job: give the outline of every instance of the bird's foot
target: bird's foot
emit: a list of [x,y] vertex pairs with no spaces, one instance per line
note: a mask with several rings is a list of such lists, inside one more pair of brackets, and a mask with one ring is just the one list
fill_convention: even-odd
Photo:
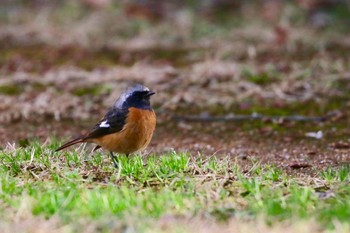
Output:
[[118,158],[115,156],[114,156],[113,152],[110,152],[110,155],[115,168],[118,169],[119,167],[117,162]]

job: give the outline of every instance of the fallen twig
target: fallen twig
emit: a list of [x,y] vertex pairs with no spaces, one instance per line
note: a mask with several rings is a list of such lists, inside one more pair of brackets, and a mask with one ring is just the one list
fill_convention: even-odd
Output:
[[206,115],[202,116],[201,115],[197,116],[181,116],[177,115],[173,116],[173,119],[178,121],[199,122],[225,122],[238,121],[255,120],[278,121],[287,121],[310,122],[321,122],[329,120],[334,118],[338,116],[339,112],[335,111],[337,112],[332,112],[323,116],[304,116],[300,115],[282,116],[268,116],[260,114],[255,113],[250,115],[239,115],[217,116],[210,116]]

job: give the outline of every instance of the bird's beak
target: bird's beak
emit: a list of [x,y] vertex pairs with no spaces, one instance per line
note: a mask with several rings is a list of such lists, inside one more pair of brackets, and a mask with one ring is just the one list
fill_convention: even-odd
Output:
[[156,94],[155,92],[151,91],[150,90],[147,94],[147,96],[150,96]]

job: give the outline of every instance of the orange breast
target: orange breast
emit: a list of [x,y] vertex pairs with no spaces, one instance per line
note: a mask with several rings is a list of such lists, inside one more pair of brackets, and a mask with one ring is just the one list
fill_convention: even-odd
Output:
[[119,153],[128,154],[145,149],[150,142],[156,125],[156,116],[153,110],[145,110],[134,108],[129,108],[129,112],[126,119],[126,122],[122,130],[119,132],[103,136],[92,140],[103,148],[110,151]]

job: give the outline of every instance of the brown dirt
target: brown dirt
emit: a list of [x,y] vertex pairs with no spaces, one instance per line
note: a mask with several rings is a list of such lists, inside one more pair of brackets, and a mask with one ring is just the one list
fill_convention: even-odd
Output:
[[[173,150],[180,152],[188,152],[195,157],[200,154],[206,156],[214,156],[218,158],[229,157],[239,163],[243,170],[249,170],[254,163],[270,164],[281,168],[291,174],[299,175],[303,174],[314,175],[328,167],[333,167],[350,162],[350,143],[346,140],[337,139],[337,135],[350,135],[347,130],[343,128],[333,133],[331,128],[323,127],[324,138],[320,139],[306,137],[303,130],[298,130],[288,127],[283,131],[274,130],[268,126],[256,127],[252,126],[252,129],[245,130],[238,123],[190,123],[169,121],[160,119],[161,123],[157,128],[152,141],[146,153],[156,153],[160,154],[170,152]],[[90,128],[90,124],[86,122],[82,124],[78,122],[61,122],[45,121],[44,125],[35,125],[29,126],[22,122],[3,128],[0,139],[5,147],[7,142],[22,143],[37,137],[42,142],[53,136],[62,141],[76,136]],[[321,125],[314,123],[306,123],[318,129]],[[304,126],[300,123],[299,128]]]

